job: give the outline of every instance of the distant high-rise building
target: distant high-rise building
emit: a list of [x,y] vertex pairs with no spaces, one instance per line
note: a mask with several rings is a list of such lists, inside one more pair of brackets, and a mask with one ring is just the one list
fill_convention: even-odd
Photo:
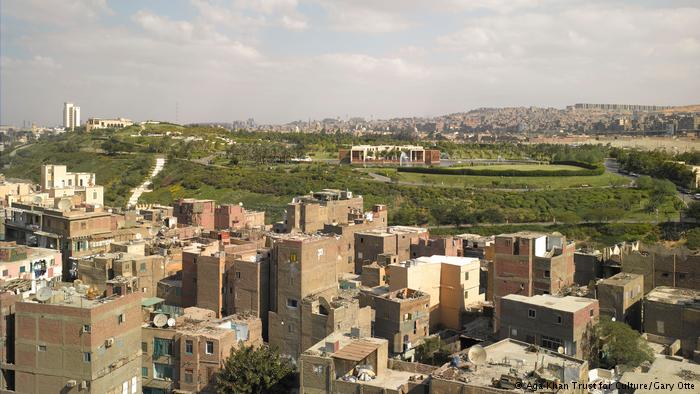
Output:
[[76,106],[72,103],[65,102],[63,112],[63,124],[66,129],[74,130],[76,126],[79,127],[80,125],[80,107]]

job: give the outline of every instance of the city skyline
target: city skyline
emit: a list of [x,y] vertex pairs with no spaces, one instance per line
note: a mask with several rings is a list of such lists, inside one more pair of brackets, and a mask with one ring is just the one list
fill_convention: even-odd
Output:
[[307,118],[436,116],[480,107],[537,106],[561,108],[579,102],[667,105],[697,104],[700,33],[693,25],[700,15],[700,7],[688,1],[603,2],[503,1],[446,1],[437,6],[424,2],[393,2],[239,1],[120,2],[99,0],[66,2],[60,6],[39,1],[2,2],[2,55],[0,123],[20,125],[26,120],[46,125],[62,124],[58,107],[67,101],[81,105],[83,118],[95,117],[144,119],[190,122],[225,121],[253,118],[260,123],[283,123]]

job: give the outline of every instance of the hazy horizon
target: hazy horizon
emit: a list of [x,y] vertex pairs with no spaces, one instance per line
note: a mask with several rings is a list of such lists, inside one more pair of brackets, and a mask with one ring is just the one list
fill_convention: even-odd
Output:
[[665,1],[449,0],[438,2],[407,0],[371,1],[267,0],[215,1],[194,0],[114,1],[104,0],[66,1],[10,0],[0,3],[0,123],[21,125],[24,120],[47,126],[60,124],[63,101],[79,104],[83,122],[90,117],[121,117],[181,122],[225,122],[253,118],[259,123],[284,123],[297,120],[353,117],[380,118],[436,116],[484,107],[564,107],[578,102],[662,105],[700,104],[700,28],[700,5],[692,1]]

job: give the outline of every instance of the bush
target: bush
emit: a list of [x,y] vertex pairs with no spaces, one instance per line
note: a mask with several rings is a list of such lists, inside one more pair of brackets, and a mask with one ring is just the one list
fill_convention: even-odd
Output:
[[686,233],[687,242],[686,246],[691,249],[700,249],[700,228],[693,228]]

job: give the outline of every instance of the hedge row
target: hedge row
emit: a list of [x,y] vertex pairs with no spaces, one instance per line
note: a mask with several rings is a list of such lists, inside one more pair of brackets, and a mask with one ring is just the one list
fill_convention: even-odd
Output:
[[459,175],[491,176],[522,177],[552,177],[575,176],[594,176],[601,175],[605,172],[605,168],[601,165],[597,165],[570,161],[557,161],[550,164],[575,166],[581,168],[578,170],[521,170],[475,169],[466,167],[462,168],[440,167],[399,167],[398,172],[406,172],[430,174]]

